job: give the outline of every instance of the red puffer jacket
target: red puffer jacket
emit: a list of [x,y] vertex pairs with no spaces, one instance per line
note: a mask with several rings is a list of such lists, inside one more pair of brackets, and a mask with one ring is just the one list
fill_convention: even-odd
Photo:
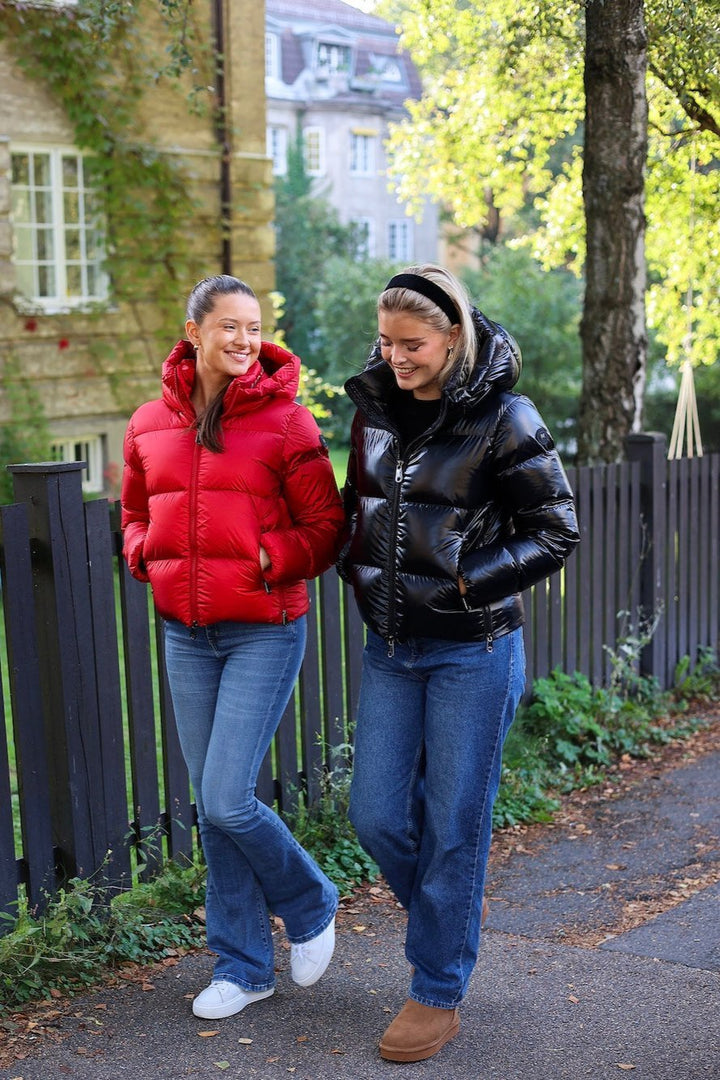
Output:
[[[151,584],[160,615],[191,625],[207,625],[222,621],[281,623],[298,618],[309,609],[306,581],[328,569],[336,556],[344,517],[327,450],[310,411],[295,402],[301,361],[294,354],[264,341],[257,369],[232,382],[225,394],[223,414],[223,453],[212,453],[197,443],[190,395],[194,381],[195,353],[188,340],[176,344],[162,368],[163,398],[143,404],[132,416],[125,436],[122,511],[125,556],[132,575]],[[263,573],[259,557],[260,544],[267,550],[272,566]]]

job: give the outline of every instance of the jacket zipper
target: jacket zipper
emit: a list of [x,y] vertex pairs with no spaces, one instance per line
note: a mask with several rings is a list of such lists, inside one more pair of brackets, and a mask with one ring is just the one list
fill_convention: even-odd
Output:
[[[395,588],[397,576],[396,558],[397,554],[397,527],[399,516],[399,508],[403,476],[404,463],[399,456],[399,440],[393,439],[398,453],[395,469],[390,528],[391,544],[389,563],[390,586],[389,591],[388,604],[389,626],[394,629],[395,623]],[[395,649],[395,638],[393,632],[387,640],[388,648],[388,657],[393,658]]]
[[194,445],[189,494],[189,535],[188,539],[190,552],[190,599],[192,619],[193,638],[198,625],[197,594],[196,582],[197,568],[197,501],[198,477],[201,447],[196,438]]

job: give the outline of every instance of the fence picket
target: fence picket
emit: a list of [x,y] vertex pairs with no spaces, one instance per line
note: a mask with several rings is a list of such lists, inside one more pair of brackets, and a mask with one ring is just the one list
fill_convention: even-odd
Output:
[[0,536],[2,540],[3,600],[6,634],[20,820],[24,853],[19,873],[13,873],[13,881],[20,880],[25,883],[30,907],[42,910],[48,893],[55,888],[55,858],[49,778],[35,612],[33,600],[33,578],[30,552],[28,508],[23,504],[0,507]]
[[[164,848],[171,857],[193,854],[196,842],[189,780],[178,742],[164,662],[161,624],[150,605],[148,588],[131,577],[122,558],[117,518],[102,500],[82,508],[76,465],[16,466],[26,493],[15,506],[0,508],[0,564],[10,689],[11,727],[17,768],[22,839],[21,858],[16,855],[6,749],[0,734],[0,910],[13,904],[20,881],[36,905],[55,884],[58,782],[49,775],[56,741],[57,710],[46,716],[54,673],[47,674],[48,655],[69,681],[78,670],[78,685],[64,686],[75,726],[66,735],[71,751],[80,726],[90,723],[87,821],[73,821],[72,849],[95,856],[106,841],[118,857],[110,875],[127,880],[133,843],[142,856],[141,871],[146,876],[161,866]],[[643,653],[640,670],[667,684],[684,653],[695,662],[699,647],[717,648],[720,617],[720,456],[666,463],[660,436],[637,436],[627,442],[632,460],[613,465],[568,469],[577,498],[581,542],[561,572],[524,593],[528,684],[559,666],[599,682],[610,675],[605,645],[614,646],[623,629],[617,613],[626,612],[626,631],[635,630],[641,610],[649,617],[665,604],[656,640]],[[256,795],[267,803],[289,811],[305,793],[310,803],[319,797],[322,771],[333,766],[333,749],[348,743],[356,715],[365,630],[350,589],[331,571],[309,584],[308,642],[300,677],[271,749],[261,766]],[[53,539],[50,554],[34,539],[42,511],[49,520]],[[118,656],[118,615],[114,599],[115,569],[119,583],[122,657]],[[53,643],[39,612],[69,640]],[[35,600],[38,574],[46,593],[40,606]],[[125,776],[124,740],[129,748],[129,777]],[[79,624],[68,621],[75,606],[81,608]],[[132,788],[132,809],[127,806],[127,784]],[[64,818],[59,834],[64,840],[68,824]],[[88,656],[76,654],[81,640]],[[54,557],[59,582],[52,579]]]

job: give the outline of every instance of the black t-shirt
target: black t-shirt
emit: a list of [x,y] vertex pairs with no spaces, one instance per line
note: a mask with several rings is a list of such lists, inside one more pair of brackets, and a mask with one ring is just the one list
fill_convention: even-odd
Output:
[[439,415],[442,403],[441,398],[427,400],[415,398],[411,391],[399,390],[393,395],[391,406],[392,418],[400,436],[400,444],[403,451],[429,428],[436,420]]

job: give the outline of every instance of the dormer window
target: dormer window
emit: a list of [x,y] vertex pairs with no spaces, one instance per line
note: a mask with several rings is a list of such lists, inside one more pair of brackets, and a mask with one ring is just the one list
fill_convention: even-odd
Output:
[[370,73],[383,82],[391,84],[398,84],[403,82],[403,75],[399,64],[397,60],[390,56],[370,53],[369,57],[370,67]]
[[350,71],[351,57],[351,50],[349,46],[328,42],[319,41],[317,45],[316,60],[316,76],[322,77],[341,72],[346,73]]

